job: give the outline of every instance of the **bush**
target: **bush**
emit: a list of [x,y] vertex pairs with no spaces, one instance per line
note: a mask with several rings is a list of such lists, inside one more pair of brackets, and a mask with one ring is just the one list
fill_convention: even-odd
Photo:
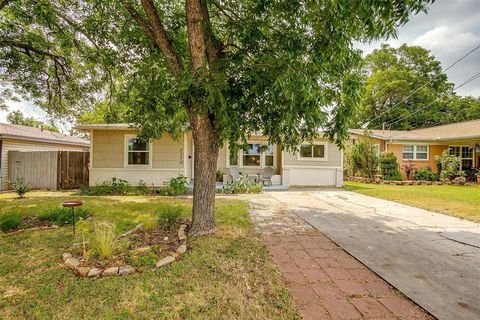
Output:
[[[42,213],[38,216],[40,220],[49,220],[52,224],[56,225],[61,226],[72,223],[72,212],[70,208],[55,208]],[[77,222],[80,218],[84,219],[90,216],[92,214],[89,210],[82,208],[75,208],[75,222]]]
[[263,188],[262,184],[258,183],[252,182],[248,176],[249,175],[241,175],[240,177],[231,183],[224,185],[220,191],[220,193],[229,194],[237,194],[256,193],[260,193]]
[[441,171],[440,172],[440,177],[441,181],[445,182],[450,181],[459,175],[460,172],[459,169],[461,162],[461,158],[450,154],[448,148],[439,155],[435,156],[435,160],[440,164]]
[[395,180],[399,181],[402,180],[402,177],[399,170],[399,165],[398,165],[396,156],[392,153],[391,152],[389,153],[385,152],[381,154],[380,159],[380,165],[381,171],[383,178],[383,180]]
[[23,198],[25,194],[31,190],[30,185],[23,177],[20,177],[18,178],[12,182],[11,181],[11,186],[13,190],[17,193],[20,198]]
[[178,220],[181,216],[183,211],[182,207],[178,206],[171,206],[163,208],[162,208],[158,215],[161,221],[171,225],[171,226],[175,225]]
[[374,145],[371,141],[368,132],[364,132],[366,133],[360,138],[356,144],[350,145],[346,147],[345,154],[345,159],[346,169],[347,175],[354,175],[358,173],[363,177],[368,178],[374,178],[374,177],[378,170],[378,166],[379,162],[377,151]]
[[169,195],[177,195],[186,194],[188,191],[188,186],[187,177],[180,175],[180,176],[172,178],[169,183],[170,192],[171,194]]
[[144,195],[149,193],[150,189],[144,181],[140,180],[137,186],[131,186],[126,180],[118,179],[114,177],[110,182],[105,182],[99,185],[82,187],[77,193],[81,195],[92,196],[115,195]]
[[7,231],[15,229],[20,225],[21,221],[21,216],[18,214],[11,214],[6,216],[5,216],[0,219],[0,230],[5,231]]
[[414,174],[414,180],[419,181],[438,181],[439,179],[439,175],[430,168],[420,168],[416,170]]
[[216,181],[218,182],[222,182],[223,180],[223,174],[224,174],[221,170],[217,170],[216,173]]
[[102,259],[106,259],[110,257],[113,253],[115,246],[115,227],[113,224],[106,222],[99,222],[94,225],[93,231],[92,246],[94,250]]
[[150,193],[150,189],[147,185],[143,180],[140,180],[137,186],[136,187],[136,193],[140,195],[145,195],[149,193]]

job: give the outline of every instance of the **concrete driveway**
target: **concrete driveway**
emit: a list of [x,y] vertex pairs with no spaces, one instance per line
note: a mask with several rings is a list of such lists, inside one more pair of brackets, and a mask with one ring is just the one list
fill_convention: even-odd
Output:
[[310,191],[268,192],[270,196],[281,202],[284,206],[318,229],[391,284],[439,319],[480,319],[480,225],[445,215],[338,189],[319,189]]

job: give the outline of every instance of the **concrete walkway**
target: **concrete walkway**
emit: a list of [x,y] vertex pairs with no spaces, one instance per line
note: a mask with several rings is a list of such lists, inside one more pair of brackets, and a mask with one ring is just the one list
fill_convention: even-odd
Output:
[[440,320],[453,319],[463,320],[480,319],[480,226],[474,223],[408,206],[337,189],[325,190],[274,192],[268,194],[282,203],[285,209],[303,218],[364,264]]

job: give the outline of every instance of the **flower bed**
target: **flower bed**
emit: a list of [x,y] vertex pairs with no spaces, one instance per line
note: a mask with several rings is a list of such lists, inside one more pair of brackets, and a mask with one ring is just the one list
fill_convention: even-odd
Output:
[[[461,183],[454,181],[445,182],[437,181],[428,181],[406,180],[399,181],[391,180],[373,179],[361,177],[345,177],[345,181],[357,182],[375,184],[398,185],[404,185],[408,186],[415,185],[461,185]],[[473,186],[478,184],[473,182],[468,182],[463,185],[469,185]]]
[[88,277],[92,278],[112,276],[121,276],[149,270],[153,270],[168,265],[177,259],[187,251],[187,239],[186,234],[190,221],[186,219],[178,219],[173,227],[172,224],[161,224],[153,228],[147,229],[141,224],[130,230],[116,237],[115,240],[120,248],[117,253],[111,256],[106,259],[102,259],[97,256],[82,255],[82,243],[77,243],[71,246],[67,252],[63,253],[62,258],[65,266],[75,271],[76,274],[82,277]]

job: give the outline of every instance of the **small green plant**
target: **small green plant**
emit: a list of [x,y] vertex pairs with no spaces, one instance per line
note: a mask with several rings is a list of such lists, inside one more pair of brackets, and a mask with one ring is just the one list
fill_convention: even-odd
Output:
[[240,177],[231,183],[224,185],[220,191],[220,193],[229,194],[237,194],[256,193],[260,193],[263,188],[262,184],[256,183],[251,181],[248,175],[241,175]]
[[414,177],[414,180],[419,181],[438,181],[439,179],[439,175],[430,168],[420,168],[416,170],[413,177]]
[[132,187],[126,180],[118,179],[114,177],[110,182],[105,182],[99,185],[82,187],[77,193],[81,195],[91,196],[114,195],[125,195],[136,194],[137,188]]
[[30,185],[23,177],[19,177],[12,182],[10,183],[12,188],[17,194],[20,198],[23,198],[25,194],[31,190]]
[[93,231],[92,246],[95,252],[103,259],[107,259],[112,256],[113,252],[115,248],[115,227],[113,224],[106,222],[99,222],[94,224]]
[[177,220],[179,219],[182,214],[182,207],[178,206],[169,206],[161,209],[161,210],[158,214],[160,220],[172,226],[176,224]]
[[83,252],[83,257],[87,257],[86,243],[86,239],[90,231],[91,226],[91,222],[82,218],[81,217],[77,223],[76,222],[77,229],[81,235]]
[[391,152],[385,152],[381,154],[380,159],[380,166],[382,175],[384,180],[396,180],[398,181],[402,180],[402,177],[399,170],[399,165],[398,165],[396,156]]
[[4,231],[8,231],[16,229],[20,225],[21,221],[21,216],[18,214],[11,214],[9,215],[3,216],[0,220],[0,230]]
[[378,170],[379,160],[377,150],[372,142],[370,138],[370,133],[366,130],[361,138],[358,139],[357,143],[351,144],[346,148],[345,153],[346,170],[347,174],[356,175],[358,172],[362,177],[369,178],[374,178]]
[[217,170],[216,173],[216,180],[217,182],[221,182],[223,181],[223,177],[224,173],[221,170]]
[[142,255],[138,255],[132,254],[129,256],[127,262],[136,267],[139,267],[154,266],[158,259],[157,255],[154,252],[150,251],[147,253]]
[[188,186],[187,177],[180,175],[180,176],[172,178],[169,182],[170,195],[179,195],[184,194],[188,192]]
[[146,219],[142,221],[143,228],[148,231],[149,231],[153,230],[157,228],[159,224],[159,222],[158,218],[151,216],[153,217],[146,218]]
[[136,193],[140,195],[145,195],[149,193],[150,193],[150,189],[147,185],[143,180],[140,180],[137,185],[136,188]]
[[[52,224],[56,225],[61,226],[72,223],[72,210],[68,208],[56,208],[44,212],[39,215],[39,220],[49,220]],[[91,212],[87,209],[81,208],[76,208],[75,211],[75,222],[77,222],[80,218],[84,219],[90,216]]]

